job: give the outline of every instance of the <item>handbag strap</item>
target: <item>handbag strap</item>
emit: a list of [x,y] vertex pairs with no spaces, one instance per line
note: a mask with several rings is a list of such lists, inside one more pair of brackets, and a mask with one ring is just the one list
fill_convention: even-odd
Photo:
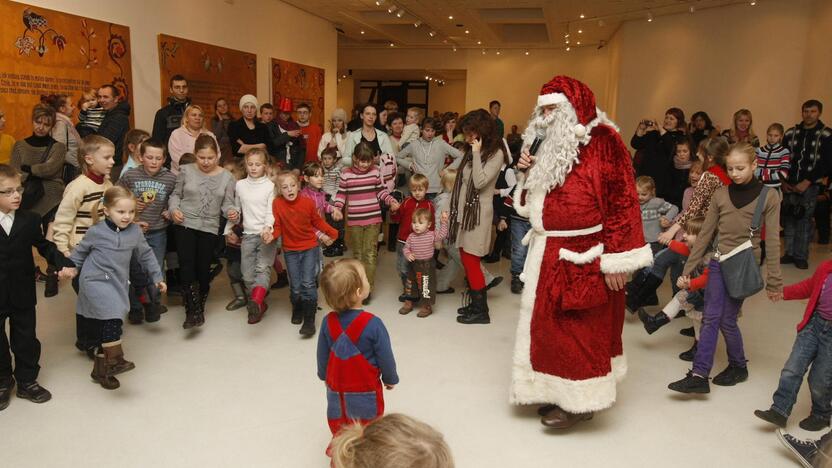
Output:
[[40,164],[42,164],[46,161],[55,141],[54,139],[51,139],[46,148],[46,149],[41,158]]
[[750,229],[750,239],[760,228],[762,219],[762,215],[765,205],[767,197],[767,194],[770,188],[764,184],[759,195],[757,203],[753,217]]

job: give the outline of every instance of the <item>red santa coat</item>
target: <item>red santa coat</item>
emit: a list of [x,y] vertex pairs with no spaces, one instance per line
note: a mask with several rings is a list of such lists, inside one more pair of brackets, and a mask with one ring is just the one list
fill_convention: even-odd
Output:
[[627,368],[621,340],[624,317],[625,294],[623,290],[615,292],[606,287],[604,274],[635,271],[652,263],[651,251],[643,238],[640,212],[629,153],[617,132],[607,125],[599,125],[591,129],[589,144],[580,148],[578,159],[562,185],[545,193],[533,190],[515,198],[518,214],[529,217],[532,228],[524,241],[530,243],[523,275],[525,282],[516,339],[510,400],[515,404],[555,404],[572,413],[592,412],[611,407],[616,398],[616,383],[625,376]]

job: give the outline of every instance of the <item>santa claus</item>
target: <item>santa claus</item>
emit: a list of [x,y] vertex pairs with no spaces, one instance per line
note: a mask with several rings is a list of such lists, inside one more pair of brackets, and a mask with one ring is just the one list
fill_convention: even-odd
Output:
[[[540,404],[541,423],[549,427],[565,429],[592,417],[594,412],[611,407],[616,400],[616,385],[625,375],[627,367],[621,341],[625,302],[624,286],[628,274],[652,263],[651,247],[644,242],[631,158],[614,124],[596,107],[593,92],[584,84],[567,76],[557,76],[544,85],[524,136],[525,147],[518,168],[528,170],[525,178],[518,183],[514,199],[517,213],[530,219],[532,227],[524,240],[529,247],[522,278],[525,282],[515,347],[510,401],[517,405]],[[530,156],[528,149],[535,137],[546,136],[535,156]]]

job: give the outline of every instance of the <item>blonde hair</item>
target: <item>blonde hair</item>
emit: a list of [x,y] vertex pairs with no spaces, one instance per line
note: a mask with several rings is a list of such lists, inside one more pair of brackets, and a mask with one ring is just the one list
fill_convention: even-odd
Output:
[[451,468],[455,466],[451,452],[441,433],[427,424],[405,415],[394,413],[383,416],[366,426],[355,424],[344,427],[332,441],[332,457],[334,466],[340,468]]
[[433,216],[430,210],[426,208],[418,208],[413,212],[412,217],[412,222],[421,221],[426,221],[429,223],[433,221]]
[[340,259],[327,264],[323,269],[320,279],[322,292],[327,303],[338,313],[343,312],[351,308],[357,300],[356,292],[363,287],[363,282],[361,276],[361,272],[364,268],[360,261],[350,258],[348,259]]
[[[181,126],[183,127],[187,127],[187,117],[189,113],[194,110],[201,112],[204,118],[205,114],[203,110],[200,105],[191,104],[186,107],[182,115]],[[204,126],[204,120],[203,121],[203,128]]]
[[422,108],[416,107],[410,107],[407,109],[407,113],[414,112],[417,116],[418,122],[416,123],[420,123],[424,117],[424,111]]
[[750,142],[756,140],[756,135],[753,130],[752,123],[753,125],[753,118],[750,110],[746,109],[740,109],[734,113],[733,118],[733,125],[730,131],[731,138],[733,139],[737,138],[738,131],[737,122],[740,117],[744,116],[749,119],[748,136],[747,140]]
[[429,180],[425,175],[418,173],[415,174],[411,175],[409,182],[409,186],[411,190],[415,187],[416,188],[422,188],[425,190],[427,190],[429,186]]
[[275,175],[275,180],[279,192],[279,187],[281,180],[289,177],[294,179],[296,183],[300,186],[300,178],[298,174],[292,170],[282,170]]
[[693,235],[698,235],[701,231],[702,226],[704,222],[704,217],[695,217],[697,218],[692,218],[687,221],[684,229],[686,234]]
[[236,180],[240,180],[246,177],[246,171],[242,162],[244,161],[230,160],[223,165],[224,169],[230,172]]
[[268,164],[269,160],[268,155],[264,149],[260,148],[250,148],[245,154],[243,160],[247,164],[249,157],[257,155],[262,156],[264,164]]
[[130,144],[139,149],[141,144],[146,140],[150,138],[150,134],[146,131],[141,129],[131,129],[125,134],[124,141],[122,159],[122,164],[126,164],[128,160],[132,155],[130,151]]
[[135,204],[135,198],[132,192],[123,186],[117,185],[105,191],[103,196],[93,207],[91,216],[93,223],[98,223],[101,215],[103,212],[101,204],[105,208],[110,209],[119,201],[125,199],[131,199]]
[[649,176],[641,176],[636,179],[636,186],[641,189],[649,191],[654,197],[656,192],[656,188],[655,183],[653,178]]
[[95,134],[84,137],[78,151],[78,166],[81,173],[83,174],[87,172],[89,168],[85,158],[87,155],[91,155],[98,151],[104,147],[109,147],[115,150],[114,144],[107,138]]
[[441,183],[444,191],[448,193],[452,193],[453,189],[457,175],[457,170],[452,168],[446,168],[443,173],[441,177]]
[[97,89],[92,88],[82,92],[80,97],[77,103],[77,108],[81,108],[82,104],[90,100],[97,99]]
[[757,159],[756,154],[756,150],[750,143],[742,141],[743,142],[738,142],[732,145],[728,153],[729,157],[733,153],[738,153],[742,155],[746,156],[748,164],[753,164]]

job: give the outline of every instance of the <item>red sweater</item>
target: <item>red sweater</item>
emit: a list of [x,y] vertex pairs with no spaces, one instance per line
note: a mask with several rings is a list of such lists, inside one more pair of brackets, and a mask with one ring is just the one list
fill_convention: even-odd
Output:
[[322,129],[317,123],[310,123],[309,125],[300,127],[301,133],[305,141],[306,154],[305,157],[305,162],[319,162],[319,158],[317,152],[320,141],[322,137]]
[[[708,281],[709,271],[707,267],[705,267],[701,275],[691,279],[690,282],[689,291],[694,291],[702,289],[706,287]],[[686,257],[690,256],[690,248],[683,242],[672,240],[668,246],[670,250]]]
[[811,277],[793,285],[785,286],[783,292],[785,300],[805,299],[809,299],[804,315],[803,319],[797,326],[797,330],[800,331],[806,326],[815,310],[818,301],[825,281],[827,277],[832,271],[832,260],[827,260],[822,263]]
[[[399,210],[395,213],[391,215],[391,219],[395,222],[400,223],[398,234],[398,242],[405,243],[412,230],[412,218],[413,214],[418,208],[428,208],[435,219],[435,210],[432,202],[426,199],[418,201],[411,196],[405,199],[400,206]],[[434,223],[431,223],[430,230],[434,229]]]
[[272,207],[275,221],[273,233],[274,238],[283,237],[283,248],[288,251],[304,251],[318,246],[315,229],[324,233],[334,240],[338,238],[338,231],[334,229],[322,219],[313,200],[299,194],[294,201],[288,201],[282,197],[275,198]]

